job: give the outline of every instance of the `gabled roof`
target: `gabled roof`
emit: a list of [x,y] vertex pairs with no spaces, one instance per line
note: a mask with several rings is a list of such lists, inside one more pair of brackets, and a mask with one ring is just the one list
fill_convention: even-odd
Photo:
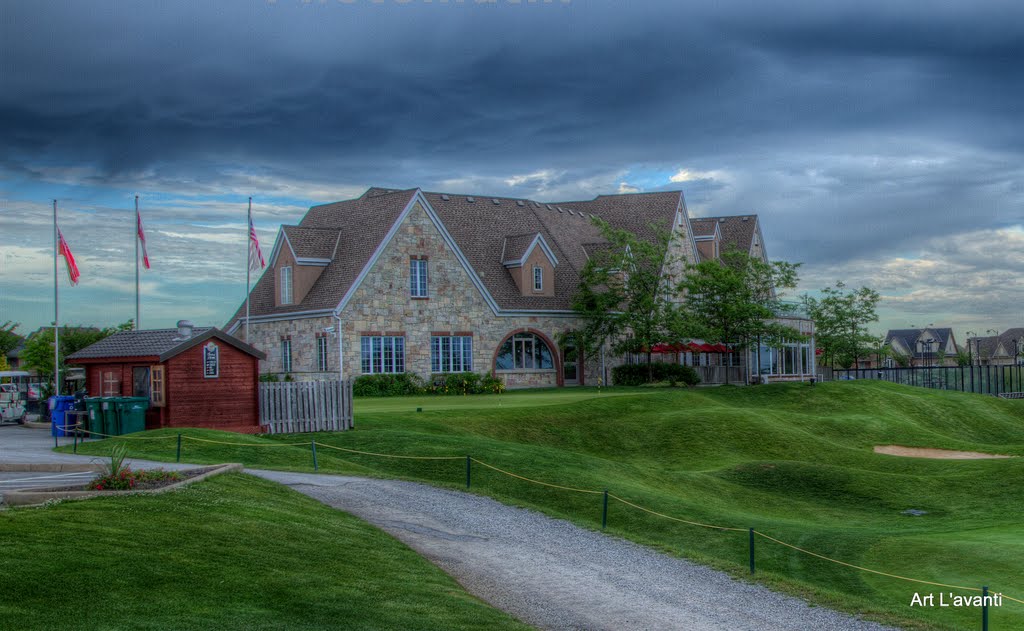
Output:
[[341,237],[341,231],[337,229],[305,228],[307,227],[286,225],[281,228],[287,240],[287,244],[291,247],[293,255],[300,264],[304,261],[328,261],[332,260]]
[[[671,229],[678,209],[685,209],[680,191],[601,196],[589,201],[548,204],[521,198],[503,198],[372,188],[357,199],[312,207],[297,227],[287,226],[283,232],[300,257],[298,241],[308,235],[318,242],[302,252],[321,255],[326,249],[330,233],[337,238],[332,259],[300,304],[275,307],[273,273],[264,273],[249,295],[252,317],[307,313],[322,313],[334,310],[350,291],[403,212],[417,199],[426,200],[428,214],[436,218],[495,309],[502,311],[571,311],[571,296],[579,282],[579,273],[589,257],[585,248],[605,241],[591,219],[596,215],[616,227],[628,230],[647,240],[657,237],[653,223]],[[555,296],[523,296],[502,262],[511,260],[507,252],[535,246],[540,245],[555,264]],[[235,322],[246,313],[243,303],[230,322]]]
[[[938,328],[930,327],[926,329],[912,329],[890,330],[887,333],[884,341],[884,345],[889,345],[895,340],[913,355],[921,356],[917,342],[927,331],[929,337],[934,340],[937,345],[936,348],[944,349],[953,333],[951,328]],[[925,352],[924,357],[933,357],[937,354],[933,352]]]
[[[750,253],[753,246],[755,236],[759,233],[758,217],[755,213],[750,215],[724,216],[703,218],[693,221],[714,221],[718,223],[718,228],[721,232],[723,252],[733,248],[745,253]],[[761,241],[763,249],[763,238]]]
[[96,359],[130,357],[156,357],[162,362],[212,338],[216,338],[244,352],[264,360],[266,355],[253,347],[214,327],[194,327],[192,337],[182,338],[177,328],[130,331],[121,331],[80,350],[66,358],[70,362]]
[[[275,306],[273,267],[269,267],[254,286],[250,294],[250,311],[253,316],[312,311],[329,311],[336,307],[340,299],[350,288],[398,217],[414,197],[416,190],[390,191],[383,189],[369,189],[364,195],[356,199],[311,207],[301,221],[299,227],[334,232],[336,240],[336,254],[299,304]],[[246,313],[244,301],[230,321],[233,322]]]
[[719,223],[717,218],[693,218],[690,222],[692,233],[695,238],[710,238],[715,236],[719,231],[718,227]]
[[517,235],[506,237],[504,244],[501,258],[504,265],[508,267],[515,267],[524,265],[527,259],[536,247],[541,247],[545,255],[554,266],[558,266],[558,259],[553,253],[540,233],[535,234]]
[[1019,344],[1024,337],[1024,328],[1016,327],[1005,330],[997,336],[975,337],[968,338],[968,343],[972,345],[972,352],[978,355],[986,358],[1001,357],[1009,357],[1012,351],[1014,339]]

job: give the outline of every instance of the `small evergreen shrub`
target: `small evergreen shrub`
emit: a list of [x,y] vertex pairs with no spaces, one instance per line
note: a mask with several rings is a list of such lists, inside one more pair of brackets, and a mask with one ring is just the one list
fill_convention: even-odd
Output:
[[648,364],[633,364],[617,366],[612,369],[613,384],[623,386],[636,386],[648,383],[668,382],[673,386],[680,383],[690,386],[700,383],[700,378],[696,371],[690,366],[657,362],[651,364],[651,372],[653,372],[653,381],[649,376]]
[[482,375],[472,372],[461,372],[457,373],[440,373],[431,375],[430,383],[426,391],[433,394],[450,395],[480,394],[487,393],[500,393],[504,391],[504,383],[499,379],[487,373]]
[[424,392],[424,386],[421,379],[413,373],[396,373],[394,374],[380,374],[364,375],[357,377],[353,383],[353,396],[398,396],[419,394]]

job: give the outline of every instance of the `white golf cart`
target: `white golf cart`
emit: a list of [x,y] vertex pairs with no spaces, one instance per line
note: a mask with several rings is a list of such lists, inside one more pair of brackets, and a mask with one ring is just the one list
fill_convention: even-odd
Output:
[[5,381],[13,381],[17,378],[26,377],[30,374],[22,371],[0,371],[0,424],[19,423],[24,422],[26,414],[25,403],[22,398],[20,389],[16,383],[1,383]]

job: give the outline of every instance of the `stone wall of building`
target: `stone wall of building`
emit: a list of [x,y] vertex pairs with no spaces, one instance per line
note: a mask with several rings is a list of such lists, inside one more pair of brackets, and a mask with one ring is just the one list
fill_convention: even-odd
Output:
[[[500,371],[496,373],[510,388],[554,386],[560,384],[561,356],[557,336],[572,330],[578,321],[575,317],[537,316],[497,317],[472,282],[468,273],[450,249],[424,210],[418,204],[410,213],[355,293],[342,314],[344,373],[346,378],[362,375],[360,342],[363,334],[402,335],[405,339],[405,369],[428,379],[431,373],[430,346],[432,334],[471,335],[473,339],[473,372],[486,373],[493,371],[495,353],[506,338],[517,332],[537,332],[547,342],[556,360],[556,368],[551,370]],[[338,340],[335,333],[328,336],[331,350],[327,374],[317,371],[316,335],[338,323],[332,316],[323,317],[252,323],[250,327],[253,345],[267,353],[267,360],[261,362],[261,373],[282,374],[281,338],[290,336],[292,349],[292,376],[298,380],[337,378]],[[428,298],[413,298],[410,294],[410,260],[414,257],[426,257],[428,264]],[[600,361],[589,361],[581,372],[585,385],[597,385],[600,374]],[[606,355],[606,370],[609,375],[614,362]],[[236,332],[244,340],[244,326]]]

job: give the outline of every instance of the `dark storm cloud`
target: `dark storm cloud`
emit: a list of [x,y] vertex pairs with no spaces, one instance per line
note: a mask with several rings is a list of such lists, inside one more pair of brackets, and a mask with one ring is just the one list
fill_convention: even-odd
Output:
[[647,172],[673,173],[685,167],[713,175],[646,184],[642,188],[683,188],[696,214],[761,213],[772,255],[823,265],[874,257],[912,255],[928,242],[976,230],[1005,228],[1024,222],[1024,132],[1017,112],[1024,97],[1019,65],[1024,56],[1024,8],[1012,2],[747,2],[715,3],[576,1],[546,4],[335,1],[254,1],[229,3],[16,3],[5,5],[0,37],[4,89],[0,94],[0,170],[44,181],[62,166],[90,166],[78,179],[93,185],[154,186],[188,195],[243,190],[273,180],[295,198],[321,199],[372,184],[515,194],[554,200],[626,190]]

